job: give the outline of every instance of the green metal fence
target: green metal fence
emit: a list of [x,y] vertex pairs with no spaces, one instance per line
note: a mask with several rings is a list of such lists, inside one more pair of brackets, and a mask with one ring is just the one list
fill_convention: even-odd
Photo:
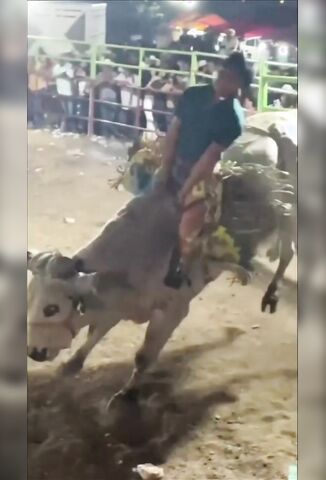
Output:
[[[143,71],[151,71],[169,74],[175,74],[188,78],[188,86],[196,85],[200,77],[212,80],[213,76],[202,73],[198,71],[199,58],[218,63],[222,62],[225,56],[216,54],[160,49],[143,48],[131,46],[110,44],[101,45],[78,41],[71,41],[66,39],[34,36],[28,36],[28,56],[37,58],[40,54],[40,47],[46,51],[45,56],[56,60],[87,63],[90,67],[90,78],[95,79],[101,66],[107,65],[124,68],[137,72],[139,86]],[[297,76],[277,75],[270,73],[271,66],[282,70],[287,69],[297,70],[297,65],[261,60],[258,65],[257,74],[252,87],[258,89],[257,100],[257,110],[260,112],[280,109],[268,105],[268,92],[273,91],[281,93],[286,93],[280,88],[274,84],[284,84],[297,85]],[[150,67],[144,62],[149,55],[154,55],[163,58],[176,56],[190,59],[190,71],[173,70],[166,68]],[[135,61],[131,64],[115,62],[116,53],[120,50],[132,52]],[[68,56],[61,53],[65,46],[74,52],[74,56]],[[59,54],[54,53],[56,49],[61,50]]]

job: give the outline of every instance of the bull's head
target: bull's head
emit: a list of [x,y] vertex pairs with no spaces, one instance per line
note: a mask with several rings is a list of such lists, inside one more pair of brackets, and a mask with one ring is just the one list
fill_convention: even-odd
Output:
[[94,291],[96,274],[88,274],[80,273],[78,261],[64,256],[57,252],[36,253],[28,253],[28,268],[32,275],[28,288],[28,356],[34,360],[40,362],[54,359],[62,349],[69,348],[73,339],[83,325],[82,319],[83,311],[83,299]]

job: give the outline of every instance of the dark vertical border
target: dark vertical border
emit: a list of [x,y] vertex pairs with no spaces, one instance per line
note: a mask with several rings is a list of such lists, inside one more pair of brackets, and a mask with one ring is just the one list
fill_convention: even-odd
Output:
[[299,365],[298,388],[298,398],[299,480],[321,480],[326,478],[325,459],[325,369],[325,347],[326,313],[325,309],[326,287],[326,246],[325,231],[326,215],[325,208],[326,176],[325,165],[326,115],[326,3],[321,0],[299,0],[299,7],[299,177],[298,185],[299,197],[299,297],[298,360]]
[[26,260],[27,232],[27,140],[26,117],[26,66],[27,2],[23,0],[2,0],[0,4],[0,480],[22,480],[27,477],[27,419],[26,328]]

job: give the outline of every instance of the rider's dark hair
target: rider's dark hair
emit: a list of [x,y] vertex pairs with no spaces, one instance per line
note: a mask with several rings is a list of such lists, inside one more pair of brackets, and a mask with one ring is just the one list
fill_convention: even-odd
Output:
[[246,62],[245,58],[242,52],[237,52],[232,53],[228,58],[226,58],[223,64],[224,68],[232,70],[236,72],[240,79],[242,84],[242,88],[247,91],[248,90],[253,79],[253,75],[251,70],[248,66]]

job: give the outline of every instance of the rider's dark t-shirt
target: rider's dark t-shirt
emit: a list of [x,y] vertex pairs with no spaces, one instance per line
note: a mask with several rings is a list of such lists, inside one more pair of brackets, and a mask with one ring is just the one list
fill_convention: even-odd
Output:
[[181,123],[181,127],[178,145],[177,146],[177,157],[173,172],[173,176],[179,185],[182,185],[189,175],[193,165],[197,162],[208,147],[214,142],[226,148],[230,146],[237,137],[241,134],[244,122],[244,115],[240,104],[238,100],[233,98],[217,101],[214,98],[214,88],[209,85],[191,87],[184,93],[179,102],[175,112]]

